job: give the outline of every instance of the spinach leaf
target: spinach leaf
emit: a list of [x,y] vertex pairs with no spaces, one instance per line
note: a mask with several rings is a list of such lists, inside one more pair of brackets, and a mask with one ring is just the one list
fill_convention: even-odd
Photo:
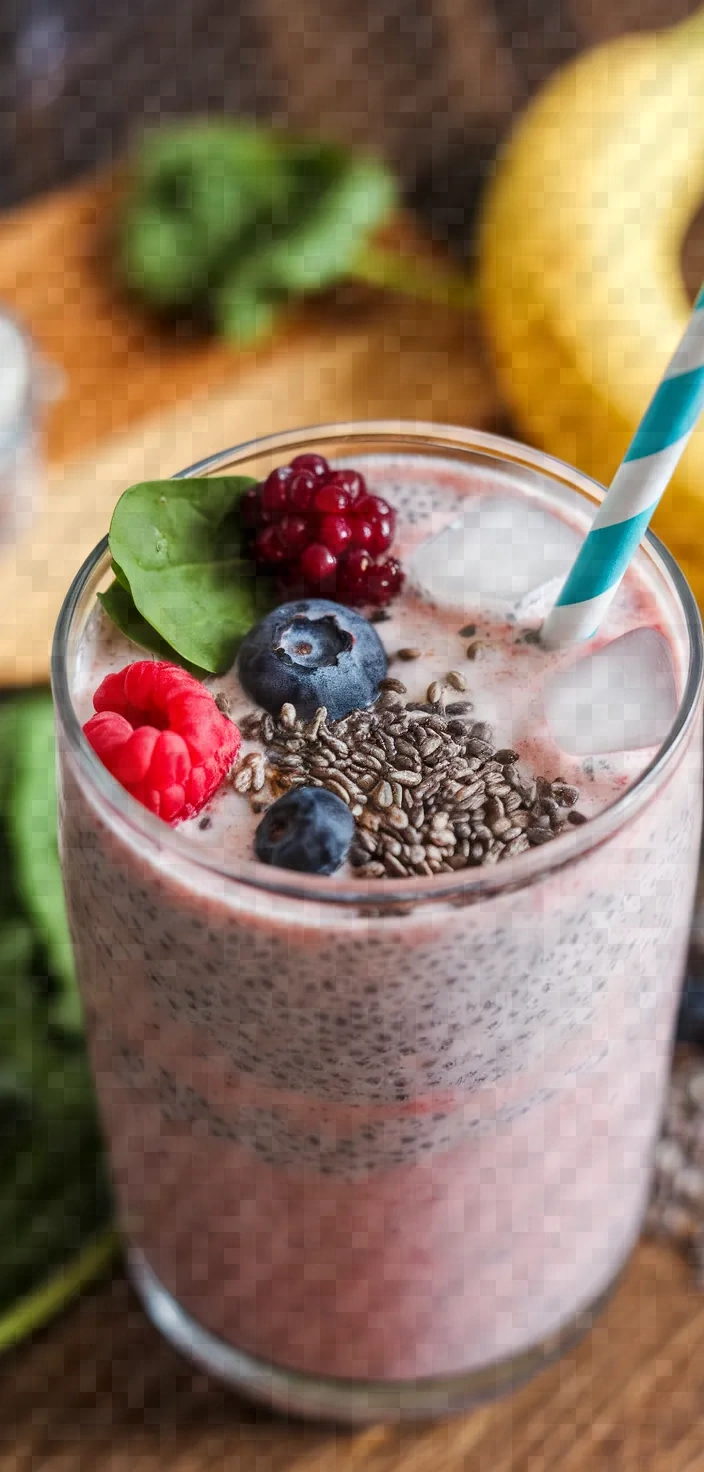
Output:
[[0,925],[0,1159],[18,1119],[25,1118],[29,1108],[32,1079],[37,1063],[33,1031],[37,1010],[37,1003],[27,982],[36,945],[35,936],[28,921],[18,915]]
[[265,237],[260,229],[249,242],[247,250],[240,249],[212,296],[214,316],[223,333],[245,342],[270,330],[280,307],[290,297],[326,288],[350,274],[367,235],[389,212],[395,200],[394,184],[386,168],[373,159],[350,157],[344,150],[321,144],[290,146],[290,192],[286,217],[270,223]]
[[[69,944],[57,850],[52,705],[45,692],[0,702],[0,865],[4,879],[0,891],[0,1349],[43,1320],[65,1300],[76,1274],[72,1264],[83,1261],[85,1244],[111,1220],[112,1208],[90,1073],[80,1029],[80,1011]],[[96,1269],[108,1258],[95,1255]]]
[[253,220],[281,205],[288,191],[287,166],[279,145],[270,133],[249,126],[205,123],[167,129],[146,137],[137,162],[134,189],[126,211],[122,237],[122,266],[126,281],[160,307],[180,306],[192,302],[205,292],[224,259],[230,257],[242,232],[250,229]]
[[[111,553],[129,587],[137,612],[180,658],[208,673],[222,673],[231,666],[242,637],[274,600],[272,581],[258,574],[250,559],[243,555],[241,527],[236,512],[241,497],[255,482],[248,476],[144,482],[124,492],[113,513],[109,537]],[[108,603],[116,606],[119,595],[108,589]]]
[[26,913],[34,925],[44,947],[56,988],[50,1003],[50,1013],[53,1021],[71,1034],[81,1033],[81,1009],[75,976],[58,853],[53,707],[49,694],[43,694],[15,700],[12,707],[14,731],[14,785],[7,809],[7,831],[15,863],[15,881]]
[[343,149],[321,144],[308,144],[291,151],[295,185],[291,211],[279,238],[259,253],[259,271],[263,280],[292,293],[300,293],[327,288],[349,274],[366,235],[389,215],[396,202],[396,186],[387,168],[374,158],[351,156]]
[[159,658],[181,665],[197,678],[204,678],[207,672],[192,664],[181,656],[147,621],[138,611],[129,589],[118,576],[104,593],[98,593],[98,598],[109,617],[121,631],[134,643],[146,651],[156,654]]
[[351,273],[370,233],[388,218],[398,198],[394,177],[382,162],[324,142],[293,139],[245,124],[190,124],[165,130],[146,139],[137,158],[123,221],[120,265],[127,283],[159,309],[204,304],[222,333],[244,343],[270,333],[289,298],[326,288]]

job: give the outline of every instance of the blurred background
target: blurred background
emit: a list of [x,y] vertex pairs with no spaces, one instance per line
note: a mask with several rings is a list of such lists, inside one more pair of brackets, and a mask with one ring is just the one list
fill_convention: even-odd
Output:
[[314,0],[301,0],[293,7],[280,0],[128,0],[119,5],[83,0],[0,0],[0,207],[15,204],[119,156],[132,136],[148,124],[191,113],[229,112],[269,120],[379,149],[399,173],[408,196],[441,239],[464,243],[482,179],[511,120],[556,67],[580,51],[622,33],[673,23],[696,10],[695,0],[525,0],[331,0],[321,8]]
[[[117,1249],[58,867],[48,652],[56,616],[77,567],[106,530],[117,496],[137,480],[164,477],[228,445],[295,425],[368,417],[406,417],[506,431],[608,482],[679,336],[704,271],[704,18],[701,0],[332,0],[297,0],[0,0],[0,775],[0,1353],[27,1335],[112,1262]],[[694,436],[656,527],[679,558],[704,609],[704,432]],[[687,1043],[704,1043],[704,878],[679,1033]],[[704,1184],[693,1208],[670,1181],[657,1198],[676,1212],[655,1226],[704,1261]],[[74,1365],[69,1353],[56,1368],[58,1417],[68,1421],[63,1383]],[[225,128],[169,130],[168,124],[194,117],[229,120]],[[541,96],[556,71],[582,56],[567,82]],[[280,129],[262,153],[264,132],[236,126],[247,119]],[[74,1373],[93,1368],[99,1325]],[[700,12],[693,28],[652,36]],[[494,178],[494,163],[515,124],[514,140]],[[704,1122],[704,1053],[698,1111]]]

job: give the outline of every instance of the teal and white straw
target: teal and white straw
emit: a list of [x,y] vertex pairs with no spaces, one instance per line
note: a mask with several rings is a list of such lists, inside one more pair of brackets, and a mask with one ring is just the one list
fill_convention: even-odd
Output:
[[701,288],[685,333],[655,393],[605,497],[542,632],[543,643],[552,648],[583,641],[594,635],[637,549],[704,407],[704,287]]

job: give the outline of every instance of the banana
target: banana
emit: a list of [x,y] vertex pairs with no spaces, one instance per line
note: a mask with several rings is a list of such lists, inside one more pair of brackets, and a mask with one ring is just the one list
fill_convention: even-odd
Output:
[[[504,395],[525,437],[608,485],[689,317],[690,306],[679,261],[685,232],[704,197],[704,10],[669,30],[623,37],[581,56],[554,77],[519,121],[484,198],[479,233],[478,272],[480,305]],[[673,551],[704,607],[704,430],[695,434],[654,520],[654,528]]]

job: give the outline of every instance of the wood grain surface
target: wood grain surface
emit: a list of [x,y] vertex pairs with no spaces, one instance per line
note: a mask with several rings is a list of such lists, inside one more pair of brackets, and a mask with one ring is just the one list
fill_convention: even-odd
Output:
[[[274,430],[358,417],[403,417],[488,426],[500,412],[488,365],[483,361],[476,324],[470,317],[357,289],[346,289],[293,316],[274,344],[247,355],[195,335],[188,326],[166,329],[145,315],[114,286],[110,264],[110,239],[116,187],[110,182],[78,187],[0,220],[0,299],[10,303],[31,330],[43,354],[63,371],[67,390],[48,416],[47,445],[52,465],[45,500],[31,530],[1,562],[3,615],[0,625],[0,684],[46,680],[52,630],[66,589],[85,556],[108,529],[111,510],[122,488],[142,478],[166,476],[209,454]],[[395,233],[400,248],[423,247],[403,221]]]
[[[28,208],[0,223],[0,296],[20,310],[45,352],[67,372],[67,393],[51,414],[47,438],[53,464],[47,508],[24,547],[1,571],[0,670],[5,681],[43,677],[53,606],[80,558],[104,528],[115,491],[148,468],[166,473],[190,459],[266,429],[362,413],[434,418],[490,427],[501,425],[502,415],[474,321],[388,299],[345,292],[301,316],[269,350],[240,358],[220,346],[162,333],[115,294],[104,266],[112,185],[84,186]],[[243,1472],[565,1472],[697,1472],[704,1467],[704,1297],[693,1289],[689,1269],[664,1247],[645,1244],[638,1251],[608,1309],[580,1347],[514,1397],[443,1425],[350,1433],[283,1421],[225,1394],[185,1366],[152,1330],[121,1275],[97,1288],[35,1340],[2,1362],[0,1384],[0,1469],[9,1472],[206,1472],[226,1466]],[[53,581],[51,555],[62,571]]]
[[581,1345],[515,1395],[446,1423],[349,1431],[277,1418],[223,1391],[186,1365],[151,1328],[123,1277],[94,1290],[40,1338],[4,1362],[0,1399],[0,1464],[5,1472],[217,1472],[224,1467],[237,1472],[700,1472],[704,1465],[704,1296],[694,1296],[688,1269],[663,1248],[641,1245],[611,1303]]

